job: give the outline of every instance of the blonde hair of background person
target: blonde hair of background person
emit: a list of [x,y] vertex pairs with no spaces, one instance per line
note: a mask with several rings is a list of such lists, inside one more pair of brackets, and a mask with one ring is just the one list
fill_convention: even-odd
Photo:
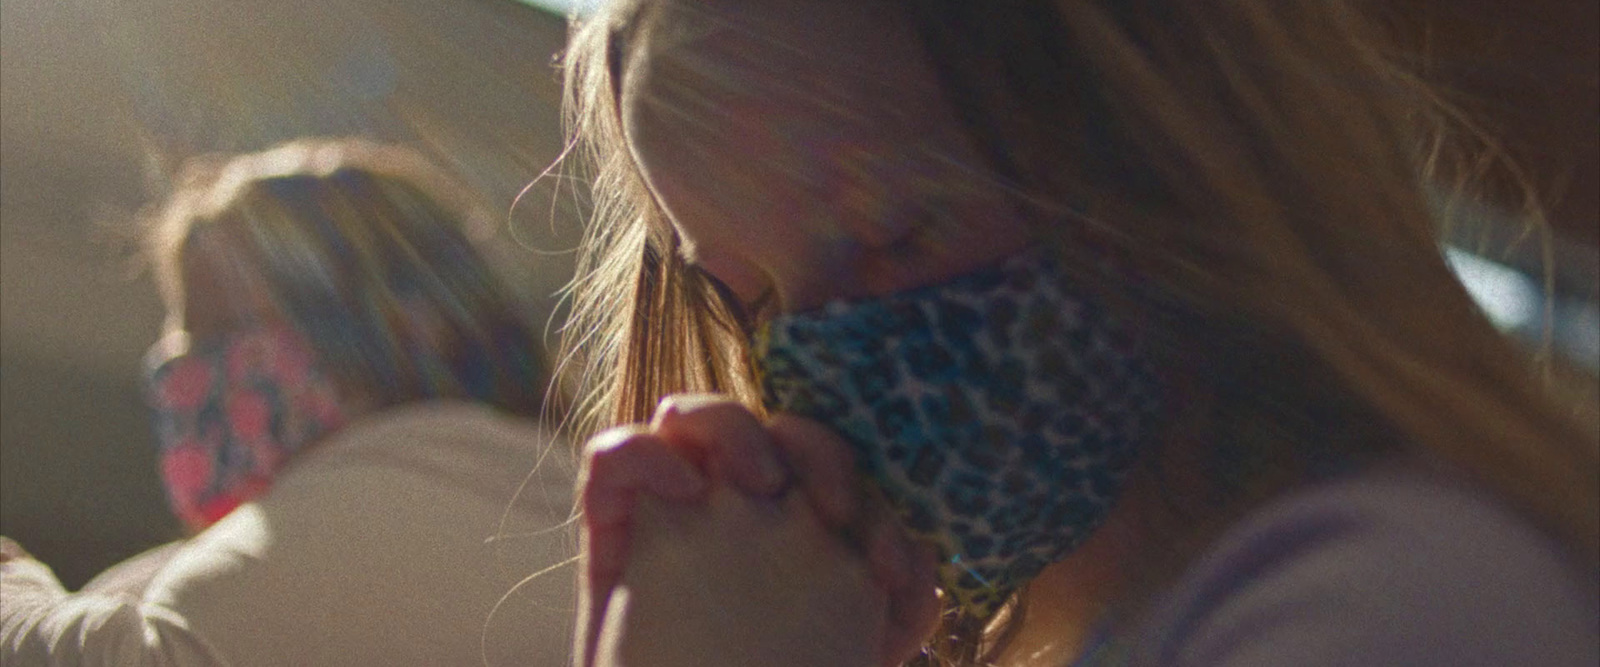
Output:
[[[308,384],[324,379],[337,417],[319,432],[274,431],[287,458],[235,473],[218,457],[208,469],[229,470],[190,488],[170,472],[171,451],[188,446],[187,430],[171,436],[161,420],[163,389],[152,387],[169,496],[195,536],[114,567],[77,594],[67,594],[42,565],[27,559],[6,562],[3,654],[8,663],[209,664],[564,664],[571,588],[554,575],[521,589],[519,579],[567,560],[575,542],[566,531],[571,470],[541,464],[555,441],[538,422],[548,381],[538,340],[524,321],[525,308],[490,267],[488,216],[462,185],[410,149],[355,139],[305,139],[253,154],[196,158],[178,176],[174,192],[150,215],[145,248],[169,316],[148,358],[152,371],[224,351],[212,377],[233,377],[239,340],[283,335],[312,355]],[[273,378],[286,384],[272,423],[306,422],[293,379]],[[231,384],[210,394],[232,407],[238,388]],[[243,475],[253,484],[231,494]]]
[[[300,140],[269,151],[235,158],[208,156],[189,161],[178,176],[175,192],[151,219],[144,245],[167,311],[166,329],[193,337],[262,319],[284,318],[311,337],[347,390],[379,406],[417,398],[479,396],[512,413],[536,418],[545,406],[541,362],[517,300],[499,282],[490,265],[492,218],[461,184],[413,150],[351,138],[347,140]],[[406,348],[419,343],[442,348],[464,346],[503,350],[504,358],[483,367],[492,374],[486,387],[468,387],[462,375],[423,368]],[[441,336],[439,340],[405,341],[404,336]],[[229,288],[250,296],[243,300]]]
[[[1146,596],[1177,577],[1219,533],[1250,511],[1305,485],[1309,470],[1327,461],[1366,461],[1394,454],[1440,462],[1460,472],[1565,546],[1585,570],[1593,570],[1600,538],[1597,444],[1541,380],[1529,357],[1492,327],[1445,265],[1430,189],[1471,176],[1467,160],[1453,161],[1443,129],[1449,116],[1427,84],[1393,63],[1372,23],[1344,2],[1222,3],[1012,2],[873,2],[873,10],[909,24],[950,107],[987,163],[971,167],[962,189],[991,185],[1032,217],[1030,232],[1073,264],[1079,224],[1103,239],[1140,279],[1138,287],[1090,281],[1094,290],[1141,321],[1158,365],[1180,374],[1193,404],[1179,406],[1161,454],[1145,461],[1140,477],[1163,479],[1164,509],[1144,517],[1169,547],[1142,554],[1130,577]],[[588,429],[650,420],[660,398],[678,392],[725,392],[760,410],[736,313],[716,281],[685,261],[683,241],[641,171],[623,123],[628,71],[650,65],[649,47],[704,43],[700,29],[727,18],[725,3],[611,2],[577,24],[567,53],[567,108],[593,177],[594,213],[575,285],[569,351],[581,366]],[[978,633],[960,633],[937,648],[951,665],[997,656],[1033,613],[1075,603],[1034,593],[1020,597],[1008,618]],[[685,117],[719,113],[715,99],[671,109]],[[773,39],[773,51],[807,47]]]

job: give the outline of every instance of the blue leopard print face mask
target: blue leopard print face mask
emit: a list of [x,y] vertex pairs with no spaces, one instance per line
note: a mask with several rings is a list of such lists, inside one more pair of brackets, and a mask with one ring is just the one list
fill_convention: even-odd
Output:
[[833,302],[816,311],[778,316],[757,333],[754,350],[766,406],[829,424],[853,445],[864,474],[899,512],[909,531],[941,549],[941,585],[971,616],[990,617],[1016,588],[1078,546],[1103,521],[1115,502],[1126,474],[1154,430],[1161,400],[1157,379],[1127,327],[1078,289],[1053,259],[1031,252],[950,282],[866,300]]

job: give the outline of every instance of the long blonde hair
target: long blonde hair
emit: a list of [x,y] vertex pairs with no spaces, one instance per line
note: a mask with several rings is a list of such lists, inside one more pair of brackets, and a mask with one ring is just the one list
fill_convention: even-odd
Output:
[[[1263,480],[1328,459],[1354,458],[1375,451],[1407,452],[1452,464],[1570,547],[1576,559],[1593,564],[1600,550],[1600,458],[1594,440],[1542,383],[1531,359],[1493,328],[1452,274],[1440,251],[1441,230],[1431,194],[1473,172],[1443,138],[1451,116],[1433,89],[1383,51],[1375,23],[1341,2],[1234,1],[1213,3],[1096,1],[907,2],[900,3],[919,33],[953,108],[982,146],[999,176],[1037,202],[1068,202],[1134,266],[1150,299],[1154,350],[1172,362],[1203,366],[1212,393],[1206,437],[1261,463],[1217,473],[1216,487],[1235,491],[1207,506],[1220,517],[1262,500]],[[618,105],[623,42],[630,32],[649,29],[647,6],[625,1],[575,26],[566,60],[566,110],[591,174],[596,206],[576,279],[566,349],[583,370],[588,426],[645,420],[662,394],[718,389],[751,398],[743,351],[710,287],[677,259],[675,235],[642,181],[622,135]],[[978,639],[967,632],[941,653],[949,664],[976,664]]]

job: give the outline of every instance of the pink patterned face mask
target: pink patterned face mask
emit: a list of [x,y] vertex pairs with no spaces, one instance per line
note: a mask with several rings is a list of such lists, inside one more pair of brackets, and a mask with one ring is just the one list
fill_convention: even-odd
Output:
[[333,383],[315,367],[313,353],[301,335],[283,326],[247,330],[165,360],[150,373],[148,398],[154,414],[156,436],[160,449],[160,471],[174,510],[191,530],[201,531],[268,488],[277,473],[295,453],[318,438],[341,427],[345,421]]

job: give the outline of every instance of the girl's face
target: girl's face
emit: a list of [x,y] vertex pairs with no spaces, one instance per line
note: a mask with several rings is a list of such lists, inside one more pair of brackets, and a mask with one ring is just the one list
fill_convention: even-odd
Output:
[[1028,242],[1021,219],[950,108],[909,22],[889,3],[855,0],[660,0],[643,10],[638,29],[623,50],[620,106],[627,141],[649,187],[682,238],[687,257],[746,301],[768,303],[784,311],[807,310],[832,299],[882,295],[955,277],[1020,251]]
[[[739,296],[757,321],[769,294],[781,312],[753,342],[751,357],[767,409],[808,418],[841,434],[911,532],[941,549],[940,582],[950,597],[979,619],[993,613],[1012,590],[1076,547],[1106,518],[1159,410],[1157,382],[1120,321],[1085,295],[1050,253],[1024,253],[1031,237],[1018,201],[987,170],[982,155],[957,119],[907,19],[887,0],[648,0],[620,66],[622,127],[645,180],[681,238],[689,258]],[[840,297],[861,301],[818,312],[815,308]]]

